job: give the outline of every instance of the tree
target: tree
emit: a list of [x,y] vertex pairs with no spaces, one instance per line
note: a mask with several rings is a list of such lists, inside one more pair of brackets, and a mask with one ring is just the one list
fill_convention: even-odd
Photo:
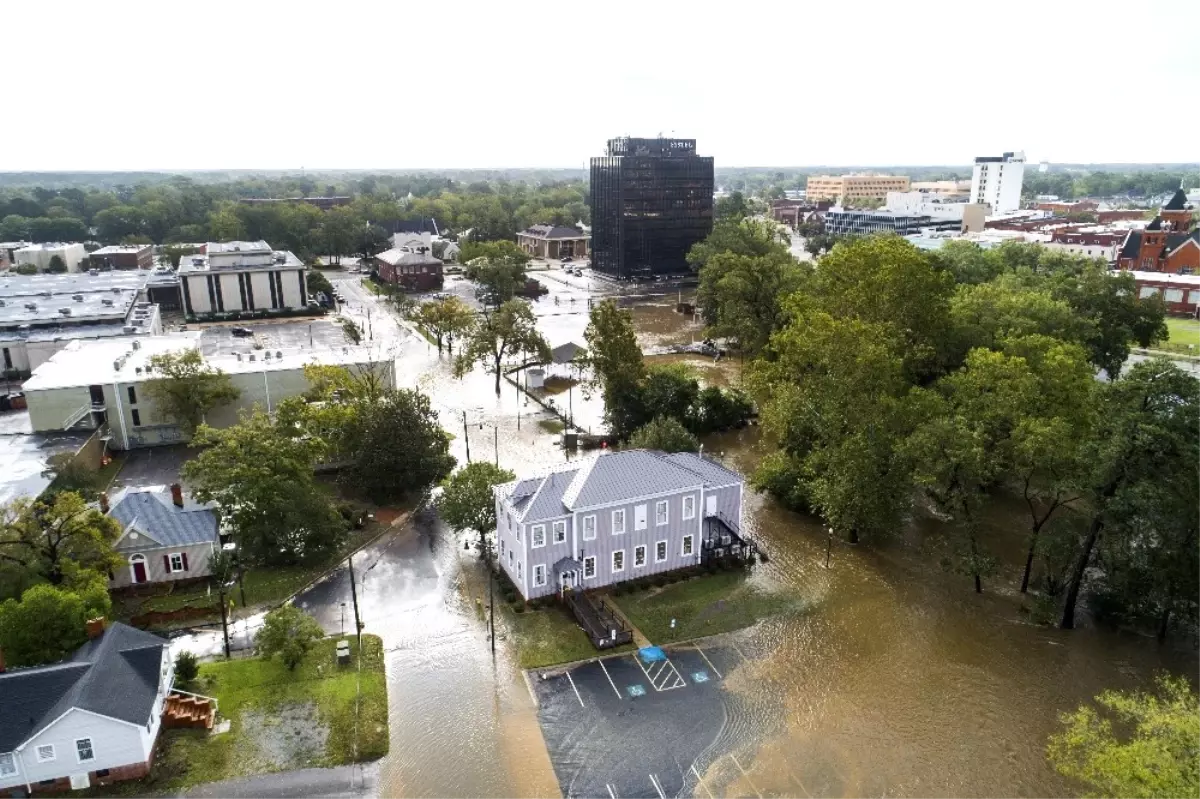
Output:
[[729,194],[718,198],[714,205],[714,216],[718,219],[724,219],[729,218],[740,219],[744,218],[750,214],[750,208],[742,191],[734,191]]
[[588,390],[600,389],[604,400],[605,420],[613,434],[623,440],[642,422],[640,388],[646,374],[641,349],[637,342],[630,312],[620,309],[613,300],[605,300],[592,307],[585,335],[588,350],[579,360],[589,368],[590,378],[585,385]]
[[496,502],[493,490],[495,486],[515,479],[515,474],[486,461],[478,461],[465,465],[444,481],[443,491],[437,501],[438,512],[442,520],[454,530],[472,530],[479,533],[481,552],[487,553],[486,536],[497,528]]
[[711,233],[704,240],[693,245],[687,255],[687,262],[699,273],[713,256],[723,253],[753,257],[759,257],[774,253],[786,253],[790,240],[777,223],[770,220],[735,218],[727,218],[716,221]]
[[417,307],[411,316],[412,320],[425,329],[428,334],[434,337],[440,354],[448,341],[452,350],[454,338],[468,334],[476,322],[475,312],[455,295],[445,299],[426,302]]
[[186,434],[193,434],[211,410],[234,401],[240,396],[240,391],[233,385],[229,376],[220,370],[208,365],[198,349],[188,349],[178,353],[162,353],[151,356],[150,365],[159,376],[144,382],[144,391],[154,401],[156,409],[161,415],[179,425]]
[[294,605],[286,604],[267,613],[262,626],[255,638],[256,653],[267,661],[277,654],[289,671],[294,670],[302,661],[314,643],[325,637],[324,632],[316,620]]
[[466,276],[480,283],[486,290],[495,306],[512,299],[525,285],[525,272],[530,256],[510,241],[469,242],[463,247],[462,261],[466,266]]
[[0,507],[0,559],[38,576],[56,586],[65,582],[78,570],[92,570],[105,575],[117,563],[111,547],[122,529],[117,522],[87,505],[78,493],[60,492],[50,502],[21,496]]
[[46,467],[41,476],[51,479],[51,484],[46,490],[46,494],[55,494],[63,492],[74,492],[87,499],[94,499],[101,487],[98,472],[87,465],[82,458],[77,458],[75,453],[68,452],[54,454],[48,458]]
[[839,242],[849,240],[850,237],[827,233],[819,233],[805,238],[804,248],[811,256],[816,257],[831,252]]
[[294,428],[275,424],[259,409],[243,414],[238,424],[219,430],[203,425],[197,431],[192,443],[203,450],[183,467],[183,475],[200,501],[217,503],[225,520],[230,524],[243,563],[273,566],[318,562],[337,549],[345,533],[345,523],[325,492],[314,482],[313,467],[327,450],[321,439],[299,434]]
[[780,249],[761,256],[751,256],[722,252],[711,256],[701,270],[697,299],[709,324],[707,333],[714,336],[733,338],[747,355],[757,354],[766,344],[771,334],[784,324],[783,300],[798,288],[805,275],[805,270],[789,253]]
[[33,275],[38,273],[38,269],[35,265],[27,263],[21,263],[16,266],[14,270],[17,274],[24,275]]
[[536,320],[528,304],[519,300],[509,300],[494,311],[484,316],[470,333],[455,362],[455,374],[460,377],[467,373],[475,363],[479,363],[495,376],[495,391],[498,396],[501,392],[502,365],[505,359],[520,355],[532,357],[537,362],[548,362],[551,358],[549,345],[536,328]]
[[674,417],[657,416],[650,422],[634,431],[628,441],[628,447],[663,451],[669,453],[676,452],[696,452],[699,447],[699,440]]
[[688,427],[692,426],[695,407],[700,391],[699,385],[694,372],[687,364],[677,363],[653,366],[647,369],[645,378],[634,395],[627,400],[631,408],[636,408],[631,414],[638,417],[638,428],[658,416],[671,418]]
[[351,458],[338,475],[343,484],[361,491],[378,504],[421,492],[443,479],[454,467],[455,459],[449,452],[449,436],[441,426],[427,396],[416,389],[388,389],[378,399],[353,401],[344,434],[344,445]]
[[69,269],[61,256],[56,254],[51,257],[47,269],[47,273],[59,274],[66,273]]
[[389,248],[391,238],[386,230],[378,225],[371,224],[366,226],[359,232],[356,243],[356,252],[365,260],[369,260],[379,253]]
[[180,651],[175,658],[175,676],[177,683],[183,686],[188,686],[196,680],[199,674],[199,664],[195,654],[188,651]]
[[361,344],[363,330],[353,319],[343,317],[340,321],[340,326],[347,340],[356,346]]
[[1095,698],[1099,709],[1086,705],[1060,716],[1064,729],[1050,738],[1047,749],[1049,760],[1060,773],[1088,784],[1098,797],[1196,797],[1200,792],[1200,703],[1186,678],[1163,675],[1158,678],[1156,693],[1106,691]]
[[753,406],[749,399],[740,389],[724,389],[714,386],[709,386],[702,389],[696,399],[691,428],[694,432],[701,434],[725,430],[744,424],[753,412]]
[[308,269],[305,274],[306,284],[309,292],[313,294],[322,293],[331,300],[333,296],[333,286],[326,276],[320,271],[313,269]]
[[366,221],[352,208],[343,206],[331,209],[325,214],[320,226],[320,235],[323,251],[332,257],[333,263],[340,264],[342,255],[353,252],[358,231],[364,227]]
[[103,575],[84,571],[73,585],[58,586],[43,584],[34,586],[25,591],[19,600],[10,598],[0,605],[0,647],[9,666],[31,666],[59,661],[86,641],[86,623],[89,619],[107,616],[111,611],[111,603]]

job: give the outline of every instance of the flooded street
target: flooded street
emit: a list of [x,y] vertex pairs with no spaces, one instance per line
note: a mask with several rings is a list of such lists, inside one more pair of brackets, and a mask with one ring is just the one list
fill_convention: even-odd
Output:
[[[935,522],[922,522],[887,542],[856,547],[834,543],[831,569],[824,568],[826,537],[818,521],[783,510],[767,498],[747,492],[746,526],[770,557],[751,578],[797,597],[801,609],[730,637],[747,660],[725,676],[732,707],[714,754],[702,778],[714,796],[1010,796],[1077,795],[1080,789],[1058,777],[1043,758],[1046,738],[1056,727],[1058,715],[1108,688],[1147,687],[1156,669],[1196,674],[1196,653],[1157,646],[1153,640],[1085,626],[1070,633],[1027,623],[1016,588],[1025,525],[1018,506],[1002,505],[988,531],[1003,569],[975,596],[967,580],[940,568],[942,540]],[[541,732],[533,699],[504,639],[492,658],[479,605],[486,603],[474,553],[428,514],[355,557],[365,630],[382,636],[387,653],[392,751],[379,763],[379,792],[385,796],[554,796],[560,792]],[[455,457],[492,460],[518,473],[567,458],[556,436],[537,423],[550,417],[507,382],[497,398],[491,376],[476,370],[461,381],[452,376],[448,357],[414,336],[400,348],[397,372],[402,384],[427,391],[453,439]],[[587,320],[587,282],[545,279],[552,292],[533,306],[550,344],[581,340]],[[689,342],[700,334],[700,326],[674,312],[675,295],[630,303],[643,347]],[[706,440],[706,449],[748,474],[766,452],[755,427]],[[344,570],[302,597],[330,632],[338,630],[340,604],[350,598]],[[736,385],[741,364],[694,361],[703,380]],[[571,402],[581,426],[600,426],[600,399],[585,400],[576,388]],[[376,302],[350,280],[341,283],[350,303]],[[383,308],[379,305],[372,317],[378,337]]]

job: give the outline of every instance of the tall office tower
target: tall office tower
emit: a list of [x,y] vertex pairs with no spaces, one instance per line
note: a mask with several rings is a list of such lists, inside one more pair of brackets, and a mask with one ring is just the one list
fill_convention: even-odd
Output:
[[971,202],[989,204],[992,214],[1008,213],[1019,209],[1025,164],[1024,152],[1007,152],[998,157],[976,157],[974,166],[971,189]]
[[590,188],[592,219],[592,268],[621,279],[643,279],[658,275],[685,273],[690,270],[685,258],[689,248],[710,234],[713,224],[714,158],[697,156],[695,139],[653,139],[624,137],[608,140],[606,156],[591,159]]

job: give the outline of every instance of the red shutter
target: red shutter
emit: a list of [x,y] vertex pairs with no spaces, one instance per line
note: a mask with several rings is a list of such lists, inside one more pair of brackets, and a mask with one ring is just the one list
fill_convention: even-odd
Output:
[[187,552],[181,553],[183,571],[189,571],[188,563]]
[[169,555],[163,555],[165,572],[169,574],[171,571],[170,559]]

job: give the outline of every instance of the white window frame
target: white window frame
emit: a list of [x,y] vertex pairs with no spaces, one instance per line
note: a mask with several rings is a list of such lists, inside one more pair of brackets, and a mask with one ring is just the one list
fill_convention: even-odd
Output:
[[639,531],[647,529],[648,521],[648,509],[647,504],[643,503],[635,506],[634,511],[634,530]]
[[501,536],[499,540],[500,546],[500,553],[502,560],[506,551],[506,542]]
[[665,500],[661,500],[655,502],[656,526],[662,526],[669,523],[669,503]]
[[[624,549],[621,549],[612,551],[611,560],[611,573],[620,573],[625,571],[625,566],[626,562]],[[618,554],[620,557],[621,564],[618,569],[617,565]]]
[[[545,546],[546,542],[545,524],[531,525],[531,531],[530,548],[540,548]],[[539,533],[541,538],[541,543],[538,543]]]
[[[625,509],[613,510],[611,515],[612,527],[612,535],[618,535],[626,533],[626,513]],[[620,524],[617,523],[619,518]]]
[[0,777],[15,776],[18,772],[16,761],[15,753],[10,752],[0,753]]
[[584,541],[596,539],[597,523],[597,518],[595,514],[591,514],[583,517],[583,526],[582,537]]
[[[656,541],[655,558],[654,563],[660,563],[665,562],[669,557],[669,543],[666,539],[662,540]],[[658,558],[660,546],[664,557]]]
[[682,518],[685,520],[689,520],[695,518],[695,495],[687,495],[682,498]]
[[[590,580],[596,578],[596,564],[595,566],[596,556],[588,556],[583,559],[582,580]],[[589,562],[591,566],[591,575],[589,576],[588,572]]]
[[533,585],[536,587],[543,587],[546,583],[546,568],[545,564],[536,564],[533,569]]
[[508,559],[510,566],[514,563],[514,550],[510,549],[508,552]]
[[[85,737],[75,740],[75,750],[78,763],[92,762],[96,759],[94,743],[91,737]],[[82,758],[80,750],[80,743],[87,742],[87,747],[91,755],[89,758]]]
[[[55,745],[51,744],[47,744],[43,745],[38,745],[35,750],[38,763],[52,762],[56,759],[56,752]],[[43,756],[43,750],[48,748],[49,752],[48,756]]]
[[522,542],[522,529],[523,525],[517,523],[515,530],[515,537],[517,542]]
[[521,561],[516,561],[517,574],[518,580],[523,580],[523,565]]
[[681,539],[681,547],[680,551],[681,557],[689,557],[695,555],[694,540],[694,535],[688,534]]
[[566,520],[552,521],[552,526],[553,544],[559,544],[566,542]]
[[634,554],[634,561],[633,568],[643,568],[646,564],[646,545],[639,545],[635,547]]
[[[179,552],[173,552],[168,554],[170,573],[175,573],[184,571],[183,553]],[[178,558],[178,568],[176,568],[176,561]]]

